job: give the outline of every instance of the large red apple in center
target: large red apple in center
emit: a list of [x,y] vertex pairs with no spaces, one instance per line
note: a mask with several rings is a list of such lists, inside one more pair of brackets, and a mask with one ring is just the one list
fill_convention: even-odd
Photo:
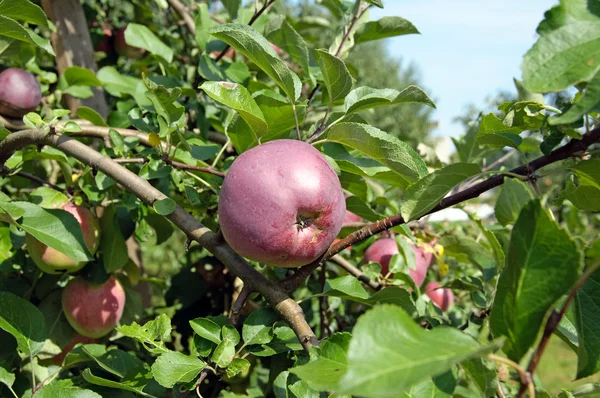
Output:
[[298,267],[310,263],[326,251],[341,229],[345,214],[345,199],[338,177],[323,155],[311,145],[301,141],[285,139],[272,141],[253,148],[245,152],[234,161],[224,180],[219,200],[219,219],[224,238],[235,251],[247,258],[277,267]]

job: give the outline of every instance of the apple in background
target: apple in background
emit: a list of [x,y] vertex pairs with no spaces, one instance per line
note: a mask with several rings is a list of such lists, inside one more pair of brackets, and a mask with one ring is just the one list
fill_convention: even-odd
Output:
[[115,50],[119,55],[131,58],[139,58],[145,53],[145,49],[135,47],[131,46],[126,42],[125,37],[125,28],[121,28],[114,32],[114,44]]
[[[379,263],[382,269],[381,272],[385,277],[389,271],[389,264],[392,256],[399,253],[398,245],[395,239],[391,238],[379,239],[369,247],[365,252],[364,263],[373,262]],[[409,269],[409,274],[417,286],[421,286],[423,283],[427,274],[427,271],[432,264],[433,254],[425,252],[424,248],[416,247],[411,242],[411,246],[415,255],[415,260],[416,268],[412,269]]]
[[270,46],[274,49],[277,54],[278,55],[280,56],[284,54],[284,51],[279,47],[273,43],[269,42]]
[[223,182],[218,208],[221,230],[226,241],[238,253],[247,258],[277,267],[298,267],[312,262],[325,252],[341,230],[345,213],[345,200],[339,179],[325,157],[311,145],[301,141],[284,139],[268,142],[246,151],[234,161]]
[[21,118],[27,113],[36,109],[41,102],[42,95],[40,85],[34,75],[24,70],[16,68],[8,68],[0,73],[0,114],[10,117]]
[[[27,234],[25,239],[30,256],[36,265],[43,271],[50,274],[56,274],[64,272],[75,272],[82,268],[87,262],[78,262],[57,250],[42,243],[31,235]],[[100,243],[100,228],[98,219],[88,208],[67,203],[62,209],[73,215],[81,227],[85,244],[87,248],[92,255],[96,252]]]
[[363,219],[359,216],[347,210],[346,210],[344,218],[344,224],[361,222],[362,220]]
[[111,276],[104,284],[92,284],[79,277],[72,279],[62,291],[62,307],[69,324],[82,336],[93,338],[99,338],[105,336],[117,325],[121,318],[124,310],[126,296],[123,287],[115,277]]
[[434,304],[443,311],[447,311],[452,305],[454,301],[454,294],[451,289],[445,288],[441,288],[438,282],[431,282],[426,285],[425,292]]

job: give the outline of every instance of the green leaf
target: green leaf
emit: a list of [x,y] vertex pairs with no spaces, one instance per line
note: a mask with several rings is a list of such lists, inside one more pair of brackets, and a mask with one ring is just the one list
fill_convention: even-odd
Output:
[[81,227],[73,215],[63,210],[55,209],[45,209],[32,203],[24,202],[11,202],[11,204],[17,206],[25,212],[19,224],[20,228],[44,244],[55,249],[76,261],[89,261],[93,259],[84,242],[83,235]]
[[82,131],[81,127],[75,122],[73,121],[69,121],[62,126],[62,131],[68,133],[76,132],[80,132]]
[[128,95],[135,97],[138,84],[141,83],[141,79],[130,76],[120,74],[114,66],[104,66],[96,74],[97,78],[102,82],[106,91],[110,94],[116,97],[121,97],[124,95]]
[[41,26],[48,27],[48,21],[42,8],[28,0],[0,0],[0,15]]
[[419,34],[419,32],[411,22],[403,18],[396,16],[387,16],[375,21],[371,21],[359,27],[354,34],[354,38],[356,45],[363,42],[410,34]]
[[302,36],[293,28],[283,15],[277,15],[270,19],[265,28],[265,37],[278,46],[292,57],[293,60],[300,66],[301,66],[305,73],[309,73],[309,52],[308,47]]
[[381,305],[369,311],[360,317],[354,328],[348,351],[348,370],[341,379],[339,391],[348,394],[375,397],[394,396],[406,391],[411,387],[431,377],[440,375],[449,370],[456,364],[471,358],[479,357],[497,348],[498,343],[487,346],[481,346],[471,337],[455,329],[444,327],[439,327],[432,330],[423,330],[403,309],[390,305]]
[[0,382],[10,388],[14,383],[16,378],[14,373],[12,373],[5,369],[4,367],[0,366]]
[[480,166],[472,163],[456,163],[447,166],[432,173],[409,185],[405,191],[401,208],[401,213],[405,221],[417,219],[425,214],[435,207],[447,193],[451,191],[455,186],[469,178],[481,172]]
[[436,398],[443,398],[452,397],[457,384],[457,380],[452,371],[448,371],[441,375],[424,381],[411,387],[408,391],[401,395],[400,398],[417,398],[421,397]]
[[[445,253],[456,258],[461,262],[467,263],[471,263],[479,267],[484,275],[484,279],[487,281],[493,278],[496,274],[497,265],[494,257],[490,251],[477,241],[471,238],[463,236],[448,235],[443,237],[440,243],[444,248]],[[498,264],[499,268],[502,264]]]
[[166,216],[174,212],[177,206],[176,202],[173,199],[169,198],[166,198],[155,201],[153,204],[153,209],[160,215]]
[[0,36],[5,36],[20,41],[32,44],[38,46],[49,54],[55,56],[53,49],[49,41],[41,37],[30,29],[26,28],[13,19],[4,15],[0,15]]
[[600,390],[600,383],[588,383],[575,388],[570,391],[566,391],[564,388],[558,396],[560,398],[571,398],[582,397],[586,396],[592,398],[596,398]]
[[84,380],[91,384],[99,386],[108,387],[112,389],[117,389],[131,392],[148,397],[153,397],[151,395],[144,393],[143,390],[152,379],[152,375],[148,372],[140,373],[136,372],[136,374],[123,379],[119,382],[93,375],[90,369],[85,369],[81,374]]
[[351,90],[354,83],[354,80],[350,74],[343,60],[331,54],[324,50],[317,50],[318,58],[318,64],[321,71],[327,92],[329,93],[330,105],[336,101],[336,100],[344,98]]
[[490,397],[495,396],[498,386],[498,380],[495,368],[487,366],[483,359],[478,358],[463,362],[461,366],[472,381],[474,386],[475,386],[482,397]]
[[30,197],[31,201],[36,204],[42,207],[47,208],[60,208],[68,202],[68,197],[62,193],[51,188],[47,187],[40,187],[31,192]]
[[369,298],[369,294],[362,286],[360,281],[353,276],[348,275],[332,279],[326,281],[323,292],[324,295],[353,299],[353,300],[360,299],[365,300]]
[[54,383],[46,384],[35,393],[35,398],[102,398],[102,396],[90,390],[80,388],[72,385],[68,385],[61,383],[66,380],[61,380],[60,382]]
[[173,60],[174,53],[172,48],[166,45],[147,27],[143,25],[133,23],[129,23],[124,33],[126,43],[131,46],[144,49],[153,54],[160,56],[170,64]]
[[222,340],[215,349],[212,356],[211,355],[211,360],[221,368],[225,368],[229,366],[235,355],[235,348],[240,339],[239,334],[235,328],[230,325],[226,325],[222,327]]
[[301,92],[301,82],[297,75],[289,69],[285,63],[278,56],[267,40],[255,30],[248,25],[240,24],[224,24],[209,29],[209,33],[230,45],[249,59],[268,75],[281,88],[288,98],[293,101],[297,100]]
[[222,3],[224,7],[227,11],[229,15],[232,20],[236,18],[238,14],[238,11],[243,1],[239,0],[222,0]]
[[34,356],[41,351],[47,337],[46,324],[43,314],[31,303],[9,292],[0,291],[0,328],[14,336],[17,342],[18,349],[26,355]]
[[590,159],[578,163],[570,168],[577,176],[579,180],[580,184],[589,185],[594,187],[600,190],[600,159]]
[[567,111],[562,114],[554,116],[549,119],[549,123],[552,125],[567,124],[575,123],[581,120],[584,115],[598,108],[600,104],[600,73],[596,72],[588,83],[583,94]]
[[597,330],[600,330],[600,269],[598,269],[587,279],[581,288],[577,292],[574,303],[577,333],[579,343],[578,350],[578,356],[577,379],[583,378],[594,374],[600,370],[600,335]]
[[38,306],[39,311],[44,315],[45,323],[46,325],[50,325],[47,338],[60,347],[65,347],[77,334],[68,322],[64,313],[61,302],[62,296],[62,291],[57,289],[45,297]]
[[383,217],[374,212],[365,201],[355,196],[349,196],[346,200],[346,209],[351,212],[355,214],[368,221],[372,221],[373,222],[383,218]]
[[204,92],[214,100],[221,103],[237,112],[249,126],[253,134],[255,142],[268,132],[268,127],[261,109],[245,87],[236,83],[222,82],[205,82],[200,87]]
[[102,117],[98,112],[93,109],[86,106],[80,106],[77,110],[77,114],[80,118],[88,121],[97,126],[102,126],[106,127],[108,126]]
[[125,325],[117,327],[117,331],[123,334],[124,336],[132,338],[142,343],[147,350],[153,353],[160,354],[170,351],[165,346],[164,341],[170,337],[171,331],[171,319],[165,314],[160,314],[155,320],[149,321],[145,324],[141,326],[135,322],[129,325]]
[[116,214],[116,209],[114,204],[104,208],[104,212],[100,220],[100,225],[102,232],[100,248],[103,254],[103,262],[105,271],[110,274],[124,267],[129,260],[127,246],[119,225],[119,219]]
[[221,327],[217,324],[209,319],[205,318],[197,318],[190,321],[190,325],[196,334],[218,345],[221,341]]
[[527,186],[522,182],[517,179],[511,178],[505,178],[503,186],[495,207],[495,214],[498,221],[505,226],[510,224],[514,224],[522,209],[533,197],[533,195]]
[[157,382],[164,387],[171,388],[178,383],[187,383],[193,381],[206,366],[205,362],[197,358],[191,357],[179,352],[170,351],[160,355],[156,360],[152,366],[152,374]]
[[323,146],[324,154],[335,160],[341,171],[364,177],[368,177],[386,182],[395,186],[404,187],[408,186],[408,181],[399,177],[397,173],[393,172],[387,167],[372,159],[361,157],[354,156],[342,145],[335,143],[325,143]]
[[490,247],[496,261],[497,267],[503,266],[505,261],[505,255],[502,247],[496,236],[489,229],[484,226],[482,221],[478,217],[471,213],[468,214],[470,218],[484,235],[489,244]]
[[[254,99],[261,110],[268,125],[268,131],[261,139],[261,143],[277,139],[289,137],[290,130],[294,129],[296,125],[294,113],[294,107],[286,101],[284,97],[274,91],[268,90],[262,90],[253,94]],[[306,108],[306,102],[295,105],[299,126],[304,122]]]
[[66,81],[69,86],[101,86],[102,82],[98,79],[92,70],[78,66],[71,66],[65,70],[63,75]]
[[344,104],[346,113],[350,114],[377,107],[389,105],[393,105],[403,103],[418,103],[427,105],[435,109],[435,105],[433,102],[421,88],[411,85],[400,91],[392,89],[378,89],[367,87],[359,87],[351,91],[345,99]]
[[226,371],[227,377],[233,377],[240,373],[244,374],[243,373],[249,370],[250,366],[250,362],[247,359],[243,358],[234,358],[231,363],[227,368]]
[[554,303],[577,281],[582,259],[576,244],[565,231],[561,229],[537,200],[531,200],[522,210],[513,229],[505,265],[499,278],[490,321],[491,331],[497,336],[508,336],[503,350],[511,360],[519,361],[536,341],[539,329],[543,327],[546,315]]
[[273,336],[271,327],[279,317],[277,315],[273,310],[264,308],[253,311],[245,320],[242,330],[242,337],[245,345],[262,344],[268,343],[272,340]]
[[327,134],[327,141],[336,142],[358,150],[375,160],[387,166],[393,171],[406,181],[411,182],[415,181],[427,174],[427,168],[424,161],[419,156],[409,145],[395,137],[388,134],[374,127],[368,125],[356,123],[339,123],[330,128]]
[[597,11],[591,6],[587,0],[561,0],[560,5],[554,7],[545,13],[545,18],[538,27],[539,39],[531,49],[525,54],[521,67],[523,74],[523,85],[528,91],[545,93],[562,91],[578,82],[589,81],[595,73],[600,62],[600,54],[597,50],[597,43],[600,38],[600,18]]
[[322,342],[319,354],[315,359],[304,365],[294,367],[290,369],[290,372],[295,374],[308,384],[311,388],[320,391],[333,391],[337,389],[341,379],[347,369],[347,354],[351,336],[349,333],[335,333],[330,337]]

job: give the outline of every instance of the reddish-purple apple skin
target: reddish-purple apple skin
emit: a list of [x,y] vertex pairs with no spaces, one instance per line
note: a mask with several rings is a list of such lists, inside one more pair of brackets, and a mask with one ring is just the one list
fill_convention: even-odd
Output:
[[338,177],[323,155],[311,145],[301,141],[285,139],[268,142],[246,151],[234,161],[224,180],[219,200],[219,217],[221,230],[225,239],[233,249],[244,257],[276,267],[298,267],[310,263],[326,251],[341,229],[345,213],[345,200]]
[[69,282],[62,292],[62,307],[69,324],[81,335],[92,338],[99,338],[108,334],[118,323],[122,316],[125,304],[125,291],[117,278],[111,277],[104,284],[91,284],[79,276]]
[[[389,264],[392,256],[399,253],[397,242],[392,238],[379,239],[369,247],[365,252],[364,263],[375,262],[380,264],[382,269],[381,272],[385,277],[389,271]],[[409,274],[417,286],[421,287],[426,277],[428,268],[431,266],[433,258],[433,253],[428,253],[422,248],[417,247],[411,244],[411,246],[415,255],[415,261],[416,267],[413,269],[409,269]]]
[[34,76],[30,73],[24,70],[16,68],[9,68],[0,73],[0,114],[11,117],[19,118],[23,117],[26,113],[33,111],[40,103],[42,98],[40,85]]
[[144,49],[131,46],[126,42],[125,37],[125,28],[119,28],[114,34],[114,44],[115,50],[119,55],[131,58],[139,58],[145,53]]
[[[34,262],[42,271],[52,274],[56,274],[66,272],[75,272],[82,268],[87,262],[78,262],[57,250],[42,243],[31,235],[27,234],[26,238],[26,242],[29,254]],[[85,244],[91,254],[94,254],[98,248],[100,241],[100,228],[98,219],[90,210],[84,207],[75,205],[68,203],[62,209],[73,215],[81,227]]]
[[441,288],[438,282],[431,282],[426,285],[425,291],[427,295],[435,305],[443,311],[447,311],[452,305],[454,301],[454,294],[451,289],[445,288]]

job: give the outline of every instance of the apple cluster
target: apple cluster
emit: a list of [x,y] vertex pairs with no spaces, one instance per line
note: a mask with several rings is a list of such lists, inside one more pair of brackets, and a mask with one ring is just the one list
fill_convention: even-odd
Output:
[[[63,290],[61,299],[63,311],[70,325],[82,336],[89,338],[98,338],[107,335],[119,322],[123,313],[126,295],[121,283],[112,275],[107,281],[98,284],[87,281],[80,276],[78,276],[68,282]],[[28,233],[25,240],[30,257],[41,271],[50,274],[75,273],[85,266],[87,262],[79,262],[59,251],[46,245]],[[85,244],[91,255],[95,254],[100,243],[100,226],[97,218],[92,211],[84,207],[68,203],[61,208],[73,216],[81,228]]]

